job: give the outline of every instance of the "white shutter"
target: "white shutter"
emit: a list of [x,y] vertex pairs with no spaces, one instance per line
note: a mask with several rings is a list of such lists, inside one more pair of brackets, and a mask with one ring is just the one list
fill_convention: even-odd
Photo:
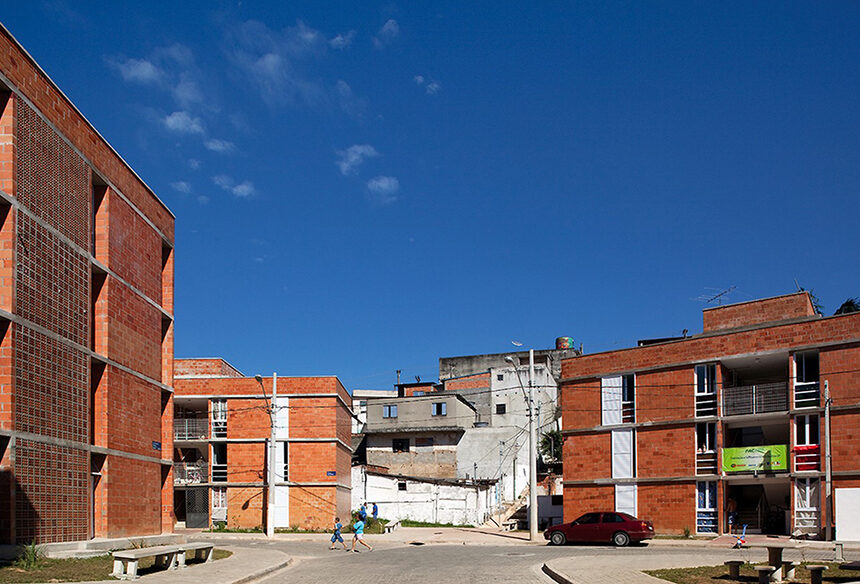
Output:
[[275,414],[275,432],[276,438],[285,439],[289,437],[289,398],[278,396],[275,401],[275,405],[276,409]]
[[620,512],[627,513],[635,517],[637,512],[637,484],[617,484],[615,487],[615,511]]
[[622,424],[622,376],[601,378],[602,416],[602,425]]
[[612,430],[612,478],[633,478],[633,429]]

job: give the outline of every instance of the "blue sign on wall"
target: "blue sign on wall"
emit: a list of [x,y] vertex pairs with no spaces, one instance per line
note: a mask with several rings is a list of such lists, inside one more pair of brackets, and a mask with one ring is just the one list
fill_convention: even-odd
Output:
[[152,441],[152,449],[157,451],[161,451],[162,450],[162,446],[161,442],[156,441]]
[[329,476],[336,476],[336,471],[327,471],[326,475]]

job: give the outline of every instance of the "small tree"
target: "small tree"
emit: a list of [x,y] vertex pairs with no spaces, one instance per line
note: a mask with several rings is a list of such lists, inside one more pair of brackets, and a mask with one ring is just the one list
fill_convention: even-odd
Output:
[[551,462],[562,461],[563,451],[562,445],[563,439],[560,431],[556,430],[551,430],[542,434],[539,446],[539,451],[546,461]]
[[855,298],[849,298],[836,310],[835,315],[846,314],[860,312],[860,302],[858,302],[858,298],[854,297]]

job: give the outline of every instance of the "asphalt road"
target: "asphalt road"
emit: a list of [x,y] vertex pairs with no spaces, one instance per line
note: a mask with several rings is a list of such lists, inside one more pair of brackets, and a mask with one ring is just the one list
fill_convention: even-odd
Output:
[[439,584],[450,583],[493,584],[512,583],[547,584],[553,582],[539,570],[544,562],[564,557],[582,559],[582,566],[592,562],[605,566],[609,564],[629,565],[637,563],[637,559],[654,561],[656,556],[677,559],[679,555],[695,558],[702,555],[702,550],[635,546],[620,549],[609,546],[532,546],[519,544],[503,545],[452,545],[444,544],[412,545],[405,543],[376,542],[372,552],[364,550],[359,553],[327,550],[327,540],[321,539],[320,543],[301,542],[265,541],[229,542],[232,547],[272,548],[285,552],[295,560],[292,566],[264,580],[264,584],[402,584]]

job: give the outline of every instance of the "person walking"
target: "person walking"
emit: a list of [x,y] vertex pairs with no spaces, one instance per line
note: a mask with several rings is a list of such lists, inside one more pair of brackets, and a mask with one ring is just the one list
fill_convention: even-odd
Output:
[[367,504],[365,501],[361,506],[359,510],[359,518],[362,522],[366,521],[367,517]]
[[334,551],[335,547],[335,542],[340,542],[343,547],[344,551],[350,551],[346,545],[342,536],[341,531],[343,526],[340,522],[340,518],[336,516],[334,524],[334,532],[331,538],[331,544],[329,549]]
[[372,516],[374,523],[377,522],[378,518],[378,507],[376,502],[375,501],[372,505]]
[[359,519],[353,526],[353,530],[352,551],[358,553],[359,550],[355,549],[357,543],[361,544],[368,548],[371,552],[373,548],[363,540],[365,524],[363,520]]
[[729,497],[727,504],[727,512],[729,532],[730,535],[734,535],[737,524],[738,517],[736,500],[732,497]]

